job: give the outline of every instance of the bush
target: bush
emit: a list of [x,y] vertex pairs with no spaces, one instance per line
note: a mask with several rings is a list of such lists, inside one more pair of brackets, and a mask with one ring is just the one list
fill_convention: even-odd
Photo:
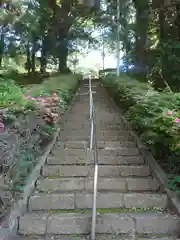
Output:
[[[158,92],[153,89],[150,85],[146,83],[142,83],[136,80],[123,75],[123,76],[118,78],[111,76],[107,76],[102,80],[104,84],[108,89],[113,96],[117,103],[119,103],[124,110],[126,118],[130,121],[135,130],[137,130],[142,140],[151,147],[153,153],[157,159],[161,159],[161,165],[164,166],[163,160],[169,167],[165,169],[168,174],[175,173],[177,176],[180,172],[180,104],[180,93],[175,93],[166,91],[162,92]],[[167,163],[167,160],[172,162]]]
[[33,98],[42,96],[51,96],[52,92],[56,90],[57,94],[61,97],[61,102],[63,107],[66,107],[70,100],[76,90],[80,76],[76,75],[58,75],[60,76],[52,77],[48,78],[47,80],[40,84],[29,85],[28,87],[24,87],[17,85],[13,79],[11,79],[0,77],[0,109],[3,108],[12,108],[25,106],[29,107],[29,104],[31,104],[34,102],[29,99],[24,98],[24,94],[25,94],[30,91],[32,99]]
[[[68,105],[74,94],[79,84],[80,76],[70,74],[72,75],[61,75],[49,78],[40,84],[33,85],[26,87],[21,87],[15,84],[14,80],[2,79],[0,82],[0,129],[0,152],[2,157],[0,165],[4,164],[8,165],[7,172],[9,167],[14,166],[9,172],[10,187],[16,190],[23,190],[27,179],[37,162],[36,158],[43,153],[47,145],[54,135],[58,126],[58,122],[61,118],[61,114]],[[3,134],[5,129],[7,133]],[[29,108],[29,106],[33,106],[33,108]]]
[[11,106],[13,104],[15,104],[24,105],[26,101],[24,101],[23,97],[23,93],[21,88],[15,84],[13,80],[9,79],[0,78],[0,108],[5,108]]

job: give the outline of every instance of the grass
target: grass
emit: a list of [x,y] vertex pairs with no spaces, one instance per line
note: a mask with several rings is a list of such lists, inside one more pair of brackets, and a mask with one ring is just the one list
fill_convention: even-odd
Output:
[[[45,97],[51,97],[53,92],[56,92],[60,101],[56,105],[57,108],[61,108],[66,109],[72,98],[75,92],[79,82],[80,76],[71,74],[67,75],[62,75],[52,74],[54,75],[48,78],[40,84],[33,84],[26,86],[21,86],[17,84],[15,80],[4,77],[0,77],[0,115],[7,130],[13,126],[14,134],[20,137],[21,142],[25,145],[21,145],[16,154],[14,154],[18,156],[13,156],[13,161],[16,162],[15,167],[11,170],[10,175],[12,175],[12,186],[15,190],[22,191],[29,175],[36,164],[36,159],[34,156],[38,154],[40,150],[41,146],[39,145],[41,144],[38,140],[37,146],[26,146],[23,142],[27,141],[26,134],[28,134],[28,139],[37,138],[36,134],[33,132],[29,132],[28,127],[28,120],[22,129],[21,122],[26,114],[28,119],[28,113],[32,112],[34,119],[34,123],[40,117],[42,120],[44,117],[40,108],[39,107],[37,98],[42,96]],[[40,134],[39,132],[41,143],[44,139],[46,144],[52,137],[56,131],[57,125],[55,122],[53,125],[48,125],[47,122],[43,121],[43,125],[40,128]],[[3,142],[3,138],[0,142],[0,149]],[[38,153],[35,154],[35,148],[37,148]],[[1,109],[5,109],[5,112],[1,111]],[[17,125],[15,129],[14,128],[15,125]],[[25,150],[25,148],[29,148]]]
[[24,99],[24,94],[28,91],[30,91],[31,97],[50,96],[52,93],[52,91],[57,91],[57,93],[60,97],[62,106],[60,107],[66,107],[70,100],[76,87],[79,76],[67,75],[58,75],[60,76],[51,77],[46,80],[45,81],[38,85],[37,84],[29,85],[26,87],[22,87],[16,84],[14,80],[5,77],[5,78],[0,77],[0,108],[8,108],[12,109],[13,108],[20,107],[29,108],[30,105],[32,105],[32,101],[31,101]]
[[46,80],[41,84],[37,85],[32,85],[28,86],[27,90],[31,90],[31,96],[33,97],[37,97],[45,95],[47,96],[51,96],[52,92],[52,91],[56,91],[57,93],[60,97],[62,106],[60,107],[65,107],[69,102],[73,94],[76,89],[77,84],[78,76],[74,76],[70,74],[68,75],[64,75],[53,77],[51,77]]

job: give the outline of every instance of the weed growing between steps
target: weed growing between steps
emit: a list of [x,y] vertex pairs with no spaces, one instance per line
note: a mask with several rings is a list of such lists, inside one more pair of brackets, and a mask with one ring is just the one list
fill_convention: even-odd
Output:
[[[55,237],[52,235],[48,235],[45,237],[49,240],[70,240],[90,240],[90,234],[81,235],[77,234],[71,234],[69,235],[56,235],[56,237]],[[120,234],[114,233],[116,234],[96,234],[98,240],[106,240],[126,240],[130,238],[129,234]],[[155,240],[160,239],[158,240],[168,239],[168,236],[165,234],[136,234],[136,236],[138,240],[150,239]],[[31,235],[24,239],[27,240],[46,240],[40,235]],[[170,235],[169,237],[171,237]]]
[[102,80],[111,95],[112,94],[115,100],[125,112],[125,117],[129,120],[133,127],[139,134],[141,138],[151,149],[156,159],[165,171],[169,177],[169,188],[178,192],[180,192],[180,113],[179,109],[180,105],[180,93],[173,93],[168,91],[160,92],[155,91],[149,84],[140,82],[134,79],[132,79],[123,74],[117,79],[116,77],[108,75]]
[[[156,208],[97,208],[97,214],[110,213],[133,213],[150,212],[156,212],[163,213],[167,211],[166,209]],[[83,213],[81,214],[88,213],[92,214],[92,209],[58,209],[56,210],[50,210],[47,212],[52,213]]]
[[159,238],[162,239],[160,238],[166,239],[168,236],[165,234],[138,234],[138,236],[139,238],[137,239],[143,238],[147,239],[145,238],[150,239],[151,239],[151,238],[155,240]]
[[[58,122],[61,121],[61,117],[71,100],[77,89],[80,78],[80,76],[72,75],[61,75],[47,79],[39,85],[33,85],[26,87],[20,87],[12,80],[5,82],[4,79],[0,79],[0,89],[4,89],[0,93],[0,143],[1,165],[1,175],[2,177],[1,186],[6,189],[11,189],[12,198],[16,197],[24,188],[27,179],[37,162],[38,157],[43,154],[48,144],[57,130]],[[6,203],[8,204],[3,203],[7,207],[11,204],[11,200]],[[4,176],[6,179],[5,184],[3,180]]]

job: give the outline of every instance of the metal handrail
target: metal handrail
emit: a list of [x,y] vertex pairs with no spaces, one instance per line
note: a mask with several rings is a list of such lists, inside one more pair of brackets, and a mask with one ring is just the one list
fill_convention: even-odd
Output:
[[92,219],[91,236],[91,240],[95,240],[96,224],[96,214],[97,216],[96,210],[96,206],[97,190],[98,172],[98,155],[97,146],[96,131],[96,127],[94,111],[94,103],[93,98],[91,81],[91,77],[89,77],[89,91],[90,109],[90,145],[89,147],[90,151],[93,151],[94,159],[94,165],[95,169],[94,172],[93,197],[92,215]]

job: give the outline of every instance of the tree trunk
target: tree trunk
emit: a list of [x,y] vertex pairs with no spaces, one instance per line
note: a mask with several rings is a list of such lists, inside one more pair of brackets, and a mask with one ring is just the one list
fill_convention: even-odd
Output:
[[69,72],[67,65],[68,51],[68,41],[65,39],[61,41],[59,48],[59,70],[61,73],[65,73]]
[[42,74],[46,72],[47,61],[46,57],[47,58],[46,42],[46,37],[45,36],[42,42],[42,46],[41,55],[40,63],[41,67],[40,65],[40,71]]
[[34,41],[31,54],[31,70],[34,75],[35,73],[35,66],[36,68],[35,63],[35,56],[36,48],[36,44]]
[[[171,74],[169,70],[168,63],[168,56],[166,44],[167,44],[169,39],[168,34],[169,30],[168,23],[166,20],[166,10],[164,6],[164,0],[162,0],[159,9],[159,18],[160,36],[160,45],[161,55],[160,53],[161,59],[162,73],[162,77],[164,81],[168,83],[168,82],[171,78]],[[159,86],[161,89],[163,83],[160,83],[159,81]]]
[[5,30],[3,26],[2,27],[2,32],[0,38],[0,68],[2,65],[2,63],[4,51],[4,44],[5,34]]
[[26,47],[26,59],[25,68],[27,69],[28,73],[28,75],[30,75],[31,67],[31,62],[30,53],[29,42]]
[[148,0],[143,0],[143,2],[140,0],[134,0],[134,2],[136,10],[136,65],[135,63],[136,67],[138,73],[142,73],[144,76],[146,73],[147,69],[147,39],[148,35],[149,17],[149,4]]
[[[58,26],[58,35],[60,43],[58,50],[59,50],[58,56],[59,60],[59,71],[62,73],[69,73],[70,71],[67,66],[68,50],[68,38],[69,30],[73,23],[73,20],[70,15],[69,17],[69,13],[71,10],[71,4],[72,4],[71,0],[62,0],[61,2],[61,6],[63,6],[59,9],[57,9],[56,16],[58,24],[60,22],[60,23]],[[61,21],[59,21],[60,19]]]

